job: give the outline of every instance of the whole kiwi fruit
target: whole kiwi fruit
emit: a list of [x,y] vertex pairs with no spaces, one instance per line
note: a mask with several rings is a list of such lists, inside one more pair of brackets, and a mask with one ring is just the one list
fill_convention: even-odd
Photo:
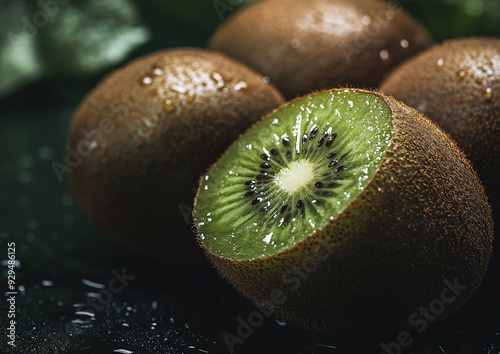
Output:
[[354,86],[373,87],[378,86],[386,74],[404,60],[429,47],[433,41],[426,29],[395,3],[375,0],[268,0],[258,2],[245,6],[228,18],[215,32],[209,42],[209,48],[222,52],[243,62],[269,78],[272,82],[286,97],[290,98],[319,89],[349,85]]
[[85,98],[75,113],[69,134],[67,162],[72,190],[87,216],[123,251],[180,264],[194,264],[206,261],[191,232],[191,213],[198,179],[240,133],[283,102],[282,96],[275,88],[264,82],[261,75],[222,54],[199,49],[179,48],[157,52],[135,60],[110,74]]
[[380,90],[419,110],[449,134],[464,151],[473,164],[486,188],[486,192],[491,199],[493,207],[500,206],[500,188],[498,182],[500,178],[500,38],[462,38],[449,40],[431,48],[405,63],[391,74],[382,84]]
[[437,320],[447,317],[468,301],[483,279],[491,255],[493,234],[491,211],[482,186],[468,160],[452,140],[419,112],[390,97],[379,93],[355,89],[339,89],[316,93],[291,101],[252,127],[234,143],[200,181],[193,217],[200,243],[211,261],[224,277],[243,294],[276,314],[279,319],[291,320],[315,330],[333,334],[362,334],[407,329],[420,329],[422,318],[418,308],[427,308]]

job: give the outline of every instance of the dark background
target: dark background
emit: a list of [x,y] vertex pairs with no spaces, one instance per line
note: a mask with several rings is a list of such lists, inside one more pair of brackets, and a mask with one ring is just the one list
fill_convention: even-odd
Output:
[[[376,338],[332,338],[309,332],[270,316],[257,315],[258,308],[237,293],[210,268],[193,269],[177,267],[132,256],[121,256],[112,252],[106,240],[84,216],[69,188],[66,174],[59,180],[53,169],[53,162],[64,163],[66,139],[74,110],[87,92],[108,72],[133,58],[167,47],[203,47],[221,19],[213,4],[219,4],[224,19],[243,1],[182,0],[174,1],[149,0],[145,1],[94,1],[61,0],[58,12],[30,38],[18,43],[8,33],[22,33],[24,15],[31,20],[41,7],[33,1],[0,1],[0,164],[0,258],[2,289],[7,289],[7,243],[16,242],[16,320],[17,350],[6,346],[6,335],[8,303],[2,299],[0,318],[1,322],[0,353],[229,353],[222,336],[227,332],[236,336],[240,318],[265,319],[242,343],[235,344],[236,353],[384,353],[379,344],[396,341],[397,334]],[[480,289],[466,306],[450,318],[427,329],[422,335],[412,334],[413,344],[401,350],[406,353],[500,353],[500,292],[497,286],[500,272],[498,264],[491,267]],[[403,6],[425,24],[438,42],[446,38],[477,35],[500,35],[500,0],[421,0],[401,2]],[[123,271],[135,278],[109,299],[109,304],[103,308],[92,306],[91,302],[98,292],[108,288],[109,281]],[[118,57],[101,55],[104,46],[118,45],[122,52]],[[108,36],[103,39],[91,31],[96,28]]]

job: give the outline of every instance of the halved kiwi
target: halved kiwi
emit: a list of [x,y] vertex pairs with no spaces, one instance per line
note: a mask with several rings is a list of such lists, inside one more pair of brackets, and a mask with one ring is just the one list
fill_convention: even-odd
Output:
[[193,237],[190,217],[198,179],[206,170],[240,134],[263,116],[284,102],[280,93],[273,87],[265,83],[260,75],[240,63],[221,54],[200,49],[178,48],[158,52],[135,60],[108,76],[83,101],[75,114],[69,135],[68,169],[72,188],[84,211],[111,240],[123,250],[173,263],[192,264],[205,260]]
[[222,52],[248,65],[269,78],[274,85],[287,97],[291,98],[320,89],[344,86],[373,87],[378,86],[384,77],[402,61],[429,47],[432,43],[432,39],[427,30],[405,11],[398,2],[371,0],[269,0],[255,2],[240,9],[222,23],[210,40],[208,48]]
[[209,258],[227,280],[246,296],[276,313],[279,318],[292,320],[314,329],[329,333],[367,333],[411,327],[410,316],[422,306],[441,296],[448,283],[461,285],[460,292],[436,317],[442,319],[454,312],[468,300],[482,281],[490,257],[493,237],[491,212],[482,187],[470,164],[456,144],[420,113],[391,98],[375,92],[352,89],[339,89],[312,94],[288,103],[252,127],[233,144],[201,180],[193,215],[199,241]]

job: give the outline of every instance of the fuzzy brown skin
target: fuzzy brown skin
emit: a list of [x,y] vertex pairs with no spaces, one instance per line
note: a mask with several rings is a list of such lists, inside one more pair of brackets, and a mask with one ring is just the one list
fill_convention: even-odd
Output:
[[[433,43],[428,31],[397,5],[375,0],[267,0],[246,6],[225,21],[214,34],[209,43],[210,48],[224,53],[241,61],[270,78],[272,83],[289,99],[319,89],[343,86],[377,87],[387,73],[404,60],[427,48]],[[389,56],[385,61],[380,57],[383,50],[387,51]],[[401,40],[405,40],[409,43],[407,49],[402,46]]]
[[[261,75],[222,54],[196,49],[174,49],[159,52],[136,60],[108,76],[85,98],[75,115],[69,135],[69,146],[76,151],[80,142],[91,140],[83,134],[96,129],[101,131],[103,138],[99,140],[90,154],[84,153],[76,167],[69,164],[71,186],[84,211],[111,240],[126,251],[170,262],[190,265],[204,261],[203,254],[193,238],[189,218],[198,179],[219,156],[246,128],[284,102],[280,93],[273,87],[264,83]],[[187,223],[182,213],[189,219]]]
[[[393,139],[375,175],[365,189],[344,211],[322,228],[294,246],[273,256],[249,260],[234,260],[219,256],[205,249],[207,255],[220,273],[244,295],[276,313],[279,318],[292,320],[306,327],[332,334],[364,334],[406,329],[418,330],[420,325],[409,321],[411,315],[422,307],[428,308],[432,300],[441,298],[442,291],[446,288],[445,280],[467,287],[437,316],[437,321],[452,314],[468,301],[481,282],[486,271],[492,250],[493,231],[491,211],[481,184],[467,159],[452,140],[420,113],[390,97],[382,96],[391,107],[393,114]],[[451,292],[446,292],[447,299],[453,296]]]
[[410,106],[418,109],[450,135],[464,151],[478,171],[481,180],[485,182],[488,195],[492,198],[494,206],[500,205],[500,123],[500,39],[488,38],[470,38],[450,40],[435,46],[417,57],[410,60],[399,68],[384,81],[380,90],[395,97]]

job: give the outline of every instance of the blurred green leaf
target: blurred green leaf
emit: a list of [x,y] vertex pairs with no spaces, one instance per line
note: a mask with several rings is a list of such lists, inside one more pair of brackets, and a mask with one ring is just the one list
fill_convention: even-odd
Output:
[[440,42],[448,38],[466,37],[473,36],[500,36],[500,1],[494,0],[402,0],[400,4],[423,23],[434,37],[436,41]]
[[17,89],[24,84],[48,77],[72,77],[98,73],[124,60],[133,49],[147,41],[149,37],[149,30],[141,24],[141,19],[132,0],[93,0],[74,2],[67,0],[43,0],[36,2],[21,0],[14,2],[0,1],[0,12],[2,16],[0,27],[0,96],[5,95]]

